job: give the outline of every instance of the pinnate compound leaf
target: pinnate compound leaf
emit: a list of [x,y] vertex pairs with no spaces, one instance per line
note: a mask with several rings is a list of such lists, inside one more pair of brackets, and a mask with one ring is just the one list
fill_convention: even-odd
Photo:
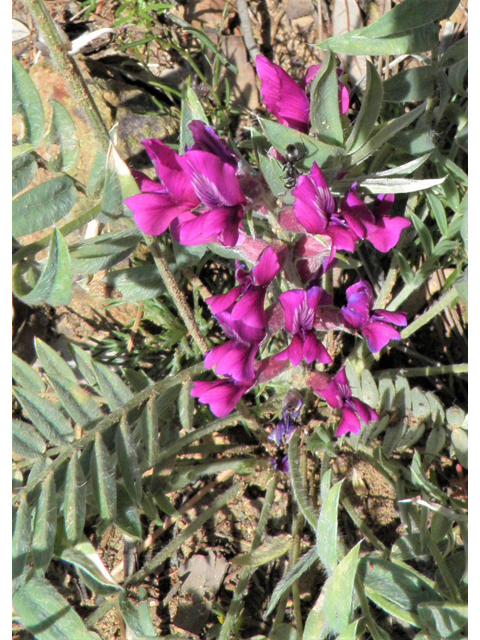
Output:
[[377,121],[381,108],[383,97],[382,81],[376,68],[371,62],[367,61],[367,72],[366,87],[361,106],[352,131],[346,143],[346,148],[349,153],[353,153],[363,145],[368,139]]
[[293,543],[293,537],[289,534],[285,534],[274,537],[265,542],[253,551],[243,555],[239,556],[232,560],[233,563],[240,566],[251,567],[257,567],[272,561],[284,555],[289,550]]
[[317,74],[312,84],[310,100],[310,116],[312,125],[318,134],[319,139],[329,144],[342,145],[343,141],[343,129],[339,111],[338,84],[338,79],[336,71],[336,61],[334,56],[328,52],[320,70]]
[[277,584],[273,592],[267,613],[267,617],[272,613],[276,605],[282,596],[305,572],[309,570],[318,559],[317,551],[315,547],[312,547],[309,551],[302,556],[293,567],[288,570],[287,572]]
[[55,228],[51,239],[48,258],[44,268],[37,282],[32,290],[22,297],[23,302],[30,305],[37,305],[42,303],[57,306],[67,305],[71,302],[73,282],[73,273],[67,244],[59,231]]
[[165,291],[165,287],[156,267],[152,265],[125,269],[121,269],[108,273],[105,279],[108,284],[116,288],[121,294],[123,300],[132,302],[145,300],[155,298],[160,295]]
[[454,427],[451,434],[452,442],[458,460],[463,468],[468,469],[468,433],[463,429],[458,427]]
[[116,512],[114,522],[116,527],[117,527],[127,535],[140,540],[142,537],[142,524],[141,526],[139,511],[137,505],[137,501],[133,499],[122,483],[117,483],[117,491]]
[[33,577],[20,589],[13,595],[13,607],[21,622],[38,640],[92,640],[92,636],[79,616],[70,605],[45,578]]
[[57,519],[56,512],[56,491],[54,477],[54,473],[50,472],[42,484],[39,500],[36,509],[35,523],[33,534],[32,547],[34,563],[37,570],[46,570],[52,557],[55,539]]
[[38,166],[33,154],[27,154],[29,155],[22,156],[13,161],[12,168],[12,196],[15,196],[26,188],[35,178],[38,172]]
[[64,378],[70,382],[77,383],[75,375],[69,365],[65,361],[54,349],[37,337],[35,339],[35,350],[38,357],[46,374],[55,376],[59,378]]
[[13,58],[12,63],[13,67],[12,72],[12,99],[13,101],[12,110],[14,114],[21,114],[24,119],[25,127],[25,134],[23,141],[29,141],[35,148],[41,143],[45,129],[45,114],[42,101],[39,93],[31,77],[18,60]]
[[80,372],[88,384],[93,387],[98,383],[93,369],[93,364],[92,357],[85,351],[73,343],[69,343],[68,347],[71,351],[76,364]]
[[41,393],[44,391],[46,386],[41,377],[32,367],[21,359],[16,354],[12,354],[12,376],[15,381],[23,387]]
[[112,233],[104,233],[99,236],[82,241],[69,247],[73,270],[75,274],[89,275],[111,267],[128,257],[135,249],[141,236],[140,232],[136,229],[128,229]]
[[27,562],[27,557],[31,550],[32,527],[31,520],[31,512],[27,500],[27,496],[23,495],[15,515],[13,539],[12,540],[12,573],[13,591],[16,591],[25,582],[25,570]]
[[91,473],[94,495],[102,520],[106,523],[112,523],[115,517],[116,509],[117,492],[115,472],[115,468],[110,455],[103,441],[101,434],[97,434],[91,457]]
[[54,178],[20,194],[12,203],[12,232],[15,237],[21,236],[39,231],[54,224],[70,212],[77,200],[77,192],[70,177],[66,176]]
[[44,439],[35,429],[32,425],[20,420],[12,420],[12,448],[14,453],[26,459],[35,459],[46,451],[46,444]]
[[328,574],[332,575],[337,565],[338,560],[337,551],[338,508],[341,489],[342,489],[343,481],[335,484],[328,492],[323,502],[318,520],[317,531],[317,549],[318,555]]
[[83,534],[86,514],[86,480],[79,460],[77,454],[73,454],[70,460],[67,468],[64,493],[63,512],[66,536],[69,543],[75,545],[80,541]]
[[48,441],[56,445],[60,445],[73,440],[73,429],[69,422],[55,406],[52,402],[41,397],[35,392],[24,389],[18,387],[14,387],[13,391],[16,397],[37,429],[44,437]]
[[52,107],[52,117],[50,129],[45,138],[45,145],[47,152],[50,157],[49,164],[49,169],[54,172],[64,171],[67,172],[76,167],[80,152],[79,142],[76,136],[76,126],[72,117],[66,108],[61,103],[54,99],[50,99],[50,103]]
[[324,607],[325,619],[331,631],[337,634],[344,632],[349,625],[352,612],[354,586],[354,582],[358,564],[361,540],[340,562],[327,582],[324,588],[325,594]]

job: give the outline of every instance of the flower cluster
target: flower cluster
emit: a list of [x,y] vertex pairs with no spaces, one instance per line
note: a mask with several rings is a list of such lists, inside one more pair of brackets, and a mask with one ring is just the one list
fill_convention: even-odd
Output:
[[[159,140],[144,140],[144,145],[155,167],[159,181],[154,181],[137,171],[135,175],[141,193],[126,200],[140,229],[149,235],[161,235],[169,229],[174,239],[186,246],[214,243],[233,248],[251,267],[242,260],[236,262],[236,286],[227,292],[207,299],[207,304],[226,335],[226,341],[210,350],[205,356],[205,368],[214,370],[219,380],[194,382],[192,394],[218,417],[225,417],[235,408],[242,396],[257,385],[272,379],[289,366],[315,369],[315,363],[330,365],[334,361],[320,338],[323,330],[345,330],[363,336],[374,354],[401,335],[397,328],[406,326],[406,315],[375,308],[371,285],[363,279],[346,289],[346,305],[340,308],[334,306],[332,297],[318,285],[319,277],[334,265],[338,251],[353,252],[360,241],[368,241],[380,252],[386,253],[396,245],[403,230],[411,224],[406,219],[390,215],[394,195],[380,195],[370,210],[357,194],[355,185],[341,198],[335,198],[320,167],[314,162],[308,175],[300,175],[293,191],[294,205],[280,210],[277,223],[292,236],[292,242],[269,242],[246,234],[242,221],[246,211],[264,214],[267,200],[261,200],[266,184],[246,170],[244,164],[209,126],[200,121],[189,123],[194,142],[182,156]],[[265,105],[282,124],[308,134],[310,119],[309,84],[318,72],[320,65],[308,68],[304,84],[299,86],[285,71],[262,56],[257,56],[257,64]],[[335,378],[312,370],[307,383],[316,394],[343,414],[336,435],[360,431],[361,421],[368,423],[378,418],[375,411],[353,396],[342,368]],[[261,361],[258,357],[267,341],[284,330],[291,336],[286,347]],[[291,436],[293,414],[289,407],[270,437],[279,445]],[[339,104],[342,115],[350,108],[347,88],[339,81]],[[276,296],[269,294],[269,288],[282,275],[283,282],[294,286]]]

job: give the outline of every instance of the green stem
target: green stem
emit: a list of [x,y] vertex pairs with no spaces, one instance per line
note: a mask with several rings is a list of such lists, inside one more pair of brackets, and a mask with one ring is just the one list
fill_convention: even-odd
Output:
[[453,365],[430,366],[424,367],[408,368],[402,368],[383,370],[377,374],[377,376],[393,378],[399,375],[401,375],[406,378],[419,377],[425,377],[443,375],[468,373],[468,364],[455,364]]
[[[245,596],[249,579],[256,568],[246,567],[241,572],[235,592],[220,632],[218,640],[228,640],[234,624],[240,613],[243,600]],[[274,500],[276,487],[278,482],[278,474],[275,474],[268,484],[264,503],[250,551],[254,551],[260,544],[268,519],[269,514]]]
[[207,342],[198,327],[192,311],[171,270],[168,263],[162,255],[160,247],[156,238],[144,234],[145,241],[151,252],[161,277],[189,332],[203,355],[210,349]]
[[455,287],[453,287],[443,296],[423,314],[408,326],[401,332],[401,338],[404,339],[408,337],[428,323],[435,317],[451,306],[458,297],[459,295]]
[[442,554],[432,537],[427,531],[427,543],[430,549],[441,574],[450,592],[453,602],[458,603],[463,603],[460,593],[451,573],[446,564]]
[[110,142],[109,133],[74,58],[68,54],[67,50],[45,5],[44,0],[26,0],[37,27],[44,38],[54,62],[69,86],[78,104],[87,117],[94,132],[102,148],[107,152]]
[[396,255],[394,255],[388,272],[384,282],[378,295],[375,303],[374,308],[380,309],[384,308],[386,302],[390,296],[393,289],[397,280],[398,275],[399,271],[397,264],[397,260]]

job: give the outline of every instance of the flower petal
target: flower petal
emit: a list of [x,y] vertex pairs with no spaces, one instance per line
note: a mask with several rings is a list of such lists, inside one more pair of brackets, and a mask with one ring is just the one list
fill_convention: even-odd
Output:
[[321,342],[315,335],[313,332],[307,332],[303,348],[303,357],[308,364],[316,361],[325,364],[331,364],[333,361],[327,350]]
[[192,397],[198,398],[199,402],[203,404],[208,404],[213,414],[221,419],[231,413],[238,403],[240,399],[249,389],[251,385],[239,385],[227,380],[218,380],[213,382],[203,381],[194,381],[191,393]]
[[285,327],[288,332],[294,334],[298,332],[298,319],[299,311],[305,303],[306,297],[306,291],[298,289],[296,290],[291,290],[280,294],[279,301],[281,304],[284,311],[285,321]]
[[194,144],[189,148],[192,150],[206,151],[220,158],[222,162],[230,164],[235,170],[238,165],[238,160],[236,156],[224,141],[220,138],[212,127],[199,120],[194,120],[187,124],[192,133],[194,140]]
[[386,253],[396,246],[400,238],[402,230],[411,226],[411,222],[405,218],[399,217],[392,217],[385,216],[381,220],[379,225],[370,229],[367,234],[366,239],[370,241],[379,252]]
[[141,141],[154,165],[158,175],[172,197],[181,202],[188,203],[192,209],[199,204],[199,200],[195,193],[189,177],[184,172],[178,161],[180,157],[177,152],[159,140],[155,139],[150,139]]
[[366,339],[369,348],[372,353],[377,353],[391,341],[389,340],[400,340],[401,338],[400,332],[390,324],[378,321],[370,321],[366,326],[362,328],[362,333]]
[[162,193],[142,193],[130,197],[125,200],[125,204],[133,211],[135,223],[144,233],[155,236],[159,235],[165,232],[173,220],[189,209],[189,205],[174,200],[170,195]]
[[252,273],[254,282],[256,286],[261,286],[268,285],[277,276],[281,269],[281,264],[277,253],[269,246],[262,255],[258,263],[254,268]]
[[279,66],[270,61],[264,55],[258,55],[256,59],[256,69],[261,81],[261,93],[266,107],[278,120],[282,124],[307,134],[310,118],[310,105],[309,100],[303,89]]
[[407,312],[393,312],[385,310],[379,309],[375,309],[372,315],[372,319],[374,317],[382,321],[387,322],[391,324],[404,327],[408,325],[407,318]]
[[347,433],[351,432],[355,434],[359,433],[361,430],[361,425],[359,419],[356,414],[353,410],[344,406],[343,411],[342,419],[337,428],[336,432],[336,436],[339,437]]

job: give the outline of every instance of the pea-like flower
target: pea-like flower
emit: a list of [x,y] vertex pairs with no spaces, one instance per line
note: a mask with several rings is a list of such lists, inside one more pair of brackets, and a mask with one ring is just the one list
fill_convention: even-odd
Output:
[[227,378],[213,381],[194,381],[191,393],[192,397],[198,398],[199,402],[203,404],[208,404],[213,414],[219,418],[223,418],[232,412],[243,395],[252,387],[254,383],[246,384],[239,384],[232,380]]
[[303,359],[309,364],[316,361],[326,364],[330,364],[332,360],[326,349],[317,337],[314,327],[315,316],[318,306],[331,304],[333,298],[320,287],[314,286],[307,291],[303,290],[291,290],[283,293],[278,297],[283,308],[285,320],[285,329],[294,336],[289,346],[283,351],[273,356],[279,360],[289,360],[296,367]]
[[326,383],[329,378],[326,374],[322,374],[315,372],[309,377],[308,384],[317,395],[325,399],[328,405],[333,408],[341,410],[341,420],[336,430],[336,436],[338,437],[349,432],[356,434],[361,431],[361,426],[360,419],[366,424],[379,418],[378,413],[368,405],[359,399],[352,396],[352,391],[347,379],[344,366],[335,377],[330,382]]
[[374,353],[378,352],[392,340],[401,340],[401,335],[394,325],[403,327],[407,325],[407,317],[405,312],[392,312],[380,309],[373,309],[374,299],[372,288],[367,281],[362,280],[346,289],[347,305],[342,307],[341,314],[347,327],[359,332],[366,338],[369,349]]

